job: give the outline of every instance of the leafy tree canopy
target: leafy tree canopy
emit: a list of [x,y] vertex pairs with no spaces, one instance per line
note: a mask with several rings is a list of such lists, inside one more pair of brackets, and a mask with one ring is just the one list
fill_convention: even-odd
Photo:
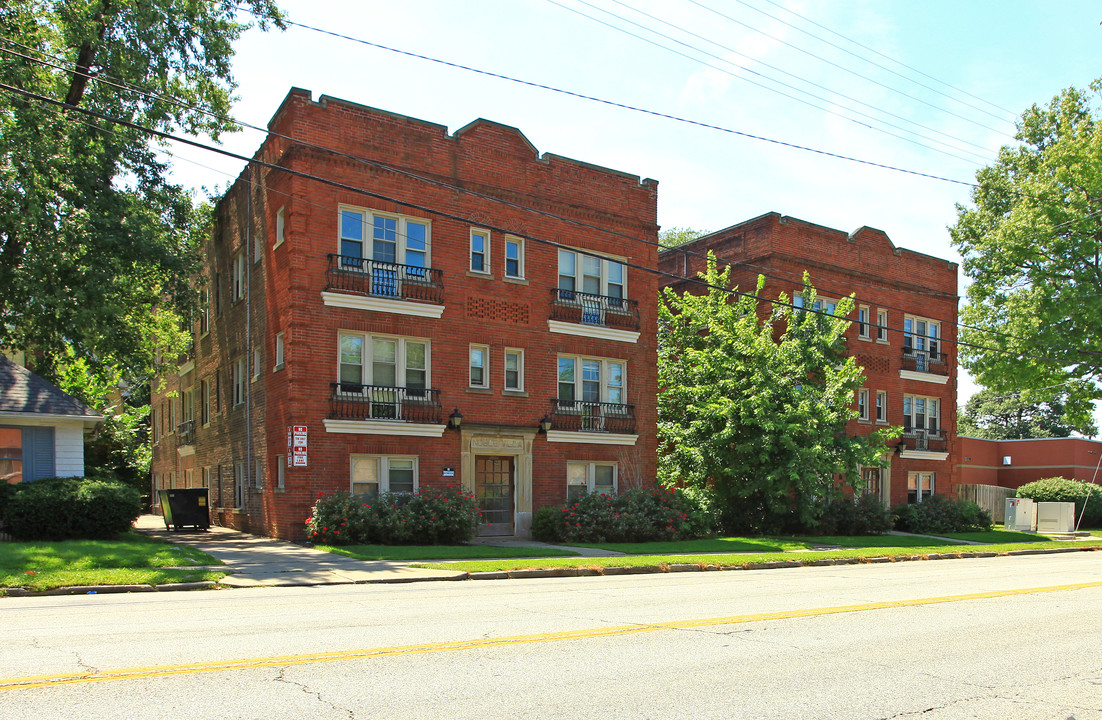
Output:
[[704,235],[708,234],[709,231],[697,230],[687,227],[680,227],[676,226],[665,230],[660,231],[658,239],[660,244],[665,247],[675,247],[692,241]]
[[958,432],[962,435],[992,439],[1014,439],[1068,437],[1074,432],[1087,436],[1097,435],[1098,430],[1093,420],[1081,425],[1068,421],[1065,409],[1066,392],[1061,391],[1050,392],[1048,400],[1027,401],[1021,393],[1000,394],[985,388],[972,396],[959,416]]
[[1102,122],[1097,101],[1102,82],[1091,83],[1092,94],[1072,88],[1064,91],[1044,107],[1033,106],[1024,113],[1018,125],[1018,145],[1001,149],[997,163],[978,172],[971,207],[958,206],[958,221],[950,230],[953,243],[964,258],[963,270],[971,279],[960,321],[978,329],[961,328],[961,340],[982,347],[961,346],[961,361],[981,383],[998,393],[1062,386],[1068,390],[1064,412],[1072,425],[1088,424],[1092,399],[1102,397],[1098,382],[1102,377]]
[[35,370],[54,380],[69,350],[107,376],[120,367],[135,370],[150,366],[155,342],[165,346],[182,343],[178,317],[195,302],[189,281],[196,268],[195,245],[205,232],[206,214],[194,205],[190,194],[166,179],[167,167],[148,133],[53,106],[19,92],[31,93],[166,132],[202,133],[214,138],[234,127],[225,120],[235,85],[230,73],[233,42],[247,26],[237,19],[240,4],[266,24],[283,22],[272,0],[7,0],[0,9],[0,163],[0,346],[21,348],[36,356]]
[[[660,308],[658,435],[664,449],[658,472],[664,483],[688,485],[713,493],[729,530],[771,531],[814,527],[825,501],[835,493],[839,474],[858,486],[857,467],[879,465],[888,441],[900,435],[900,428],[887,428],[857,437],[846,434],[846,423],[856,416],[855,393],[865,382],[862,370],[846,352],[844,335],[851,321],[844,319],[853,309],[852,297],[839,302],[835,317],[787,305],[789,298],[783,294],[767,313],[758,310],[765,278],[759,278],[756,293],[734,300],[728,291],[730,268],[718,271],[714,255],[709,255],[706,271],[699,276],[710,288],[703,296],[665,290]],[[815,292],[805,275],[804,307],[813,307]]]

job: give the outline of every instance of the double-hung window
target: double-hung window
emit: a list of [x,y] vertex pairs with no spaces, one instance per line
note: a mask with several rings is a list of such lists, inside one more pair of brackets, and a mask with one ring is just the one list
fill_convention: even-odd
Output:
[[356,398],[369,401],[369,418],[404,419],[406,407],[411,404],[423,404],[427,398],[430,380],[429,345],[427,340],[398,337],[375,336],[356,333],[342,333],[340,337],[339,360],[339,395],[346,399]]
[[587,494],[598,493],[609,495],[615,494],[617,490],[618,466],[616,462],[576,462],[572,461],[567,463],[567,490],[568,500]]
[[939,360],[939,346],[940,324],[936,321],[907,315],[904,319],[904,346],[906,354],[913,355],[916,361],[916,369],[920,371],[926,371],[929,362]]
[[489,388],[489,347],[484,345],[470,345],[469,350],[469,385],[473,388]]
[[505,241],[505,270],[504,274],[506,278],[522,279],[524,276],[524,243],[522,238],[511,236],[506,236]]
[[572,300],[575,291],[591,295],[607,297],[614,308],[622,303],[614,302],[626,298],[626,281],[624,264],[617,261],[572,251],[559,249],[559,280],[558,284],[560,299]]
[[349,208],[340,208],[340,243],[341,265],[346,269],[356,269],[371,272],[371,293],[378,295],[401,297],[401,282],[409,279],[424,280],[427,276],[426,269],[430,267],[431,228],[428,220],[400,215]]
[[205,287],[200,290],[199,328],[201,336],[209,333],[210,321],[210,289]]
[[938,434],[939,426],[939,408],[940,402],[938,398],[909,395],[904,395],[904,430],[906,434],[914,435],[920,438]]
[[210,424],[211,418],[211,384],[209,380],[202,380],[200,386],[201,419],[201,423],[204,427]]
[[524,388],[524,351],[520,349],[506,348],[504,355],[504,390],[522,392]]
[[274,247],[278,247],[285,241],[286,221],[286,208],[284,206],[279,208],[276,215],[276,227],[275,232]]
[[877,342],[888,343],[888,318],[887,311],[883,310],[877,310]]
[[278,370],[284,367],[285,357],[285,336],[283,331],[275,335],[275,361],[273,370]]
[[[816,297],[810,308],[812,311],[820,311],[832,315],[836,314],[837,304],[837,300],[829,299],[820,297]],[[806,305],[804,297],[800,294],[793,295],[793,305],[799,308],[804,308]]]
[[563,401],[620,404],[624,404],[625,379],[626,371],[624,361],[616,360],[570,356],[558,356],[558,400]]
[[418,466],[417,457],[353,455],[350,458],[350,490],[353,495],[374,496],[387,492],[398,493],[414,493],[418,486]]
[[490,273],[489,257],[490,247],[490,235],[489,231],[478,229],[472,229],[470,232],[470,271],[480,273]]
[[246,391],[247,363],[246,359],[242,357],[235,360],[232,366],[232,404],[235,406],[243,404],[245,400]]
[[232,302],[236,302],[242,299],[245,293],[247,261],[246,253],[243,250],[233,257],[232,267],[233,271],[232,276],[232,289],[231,294]]
[[886,413],[887,403],[887,391],[876,391],[876,422],[881,423],[886,423],[887,419]]
[[863,305],[858,308],[858,337],[866,340],[871,339],[870,328],[870,310],[868,306]]
[[935,486],[935,474],[931,472],[908,472],[908,503],[920,503],[934,494]]
[[859,420],[867,422],[870,416],[869,399],[869,393],[868,389],[859,389],[857,393],[858,416]]

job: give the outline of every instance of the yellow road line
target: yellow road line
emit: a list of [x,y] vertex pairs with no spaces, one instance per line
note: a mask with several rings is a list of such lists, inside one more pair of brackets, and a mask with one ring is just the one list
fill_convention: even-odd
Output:
[[0,691],[38,688],[74,684],[147,678],[350,660],[479,649],[495,647],[626,635],[649,632],[760,622],[946,603],[1102,587],[1102,582],[1083,583],[913,599],[701,619],[483,639],[265,657],[175,665],[129,668],[93,672],[0,679]]

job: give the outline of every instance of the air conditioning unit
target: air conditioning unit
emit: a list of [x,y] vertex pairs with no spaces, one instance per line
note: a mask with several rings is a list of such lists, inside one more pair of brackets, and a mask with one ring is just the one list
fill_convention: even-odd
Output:
[[1006,466],[1010,466],[1012,463],[1012,457],[1010,456],[1003,456],[1002,461],[1002,465]]
[[1068,533],[1074,531],[1075,521],[1075,504],[1071,502],[1039,502],[1037,506],[1037,533]]
[[1004,526],[1006,530],[1022,532],[1031,532],[1036,530],[1037,525],[1036,504],[1032,499],[1024,498],[1005,498],[1005,513]]

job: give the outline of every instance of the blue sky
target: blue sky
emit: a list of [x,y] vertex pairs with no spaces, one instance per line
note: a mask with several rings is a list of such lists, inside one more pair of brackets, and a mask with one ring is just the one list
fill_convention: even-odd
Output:
[[[759,0],[496,0],[281,1],[290,19],[402,50],[771,139],[968,183],[1012,138],[1014,117],[1032,103],[1043,103],[1067,86],[1083,87],[1102,74],[1102,5],[1086,1],[971,0],[790,2]],[[479,117],[518,127],[538,149],[659,180],[659,224],[714,230],[772,211],[847,231],[866,225],[882,229],[900,246],[957,261],[945,228],[955,221],[955,203],[968,203],[968,186],[854,163],[533,88],[293,27],[284,32],[249,31],[236,46],[237,118],[263,127],[291,85],[442,124],[454,130]],[[176,178],[194,186],[223,187],[241,166],[193,149],[179,149]],[[228,149],[251,155],[263,138],[247,130],[224,139]],[[655,35],[629,20],[669,36]]]

